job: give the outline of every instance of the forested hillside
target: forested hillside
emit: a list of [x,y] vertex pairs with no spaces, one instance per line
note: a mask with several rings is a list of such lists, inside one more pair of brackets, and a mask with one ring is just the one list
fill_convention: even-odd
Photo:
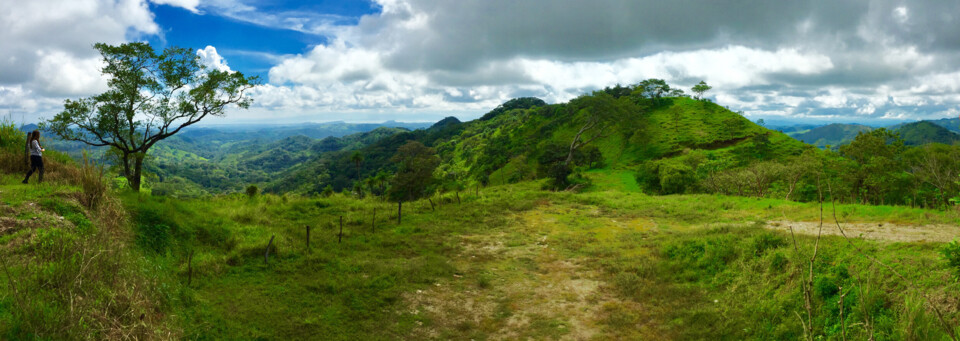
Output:
[[874,129],[868,126],[856,124],[846,124],[836,123],[820,127],[814,128],[802,133],[794,134],[794,138],[803,142],[817,146],[822,148],[828,146],[837,146],[849,143],[855,138],[858,133],[863,132],[867,132]]

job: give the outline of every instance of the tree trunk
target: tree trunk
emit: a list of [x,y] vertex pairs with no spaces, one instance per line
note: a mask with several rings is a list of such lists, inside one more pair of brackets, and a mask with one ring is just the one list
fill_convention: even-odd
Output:
[[402,218],[401,220],[402,214],[402,201],[398,201],[398,216],[397,220],[398,224],[401,224]]
[[456,196],[458,204],[459,206],[461,203],[461,201],[459,195],[459,191],[457,191],[456,194]]
[[431,205],[431,210],[435,211],[436,210],[435,207],[434,203],[431,198],[428,198],[428,201]]
[[[131,190],[135,192],[140,192],[143,158],[133,153],[123,154],[123,160],[122,160],[124,168],[124,177],[128,180],[128,184]],[[131,162],[133,163],[131,171]]]

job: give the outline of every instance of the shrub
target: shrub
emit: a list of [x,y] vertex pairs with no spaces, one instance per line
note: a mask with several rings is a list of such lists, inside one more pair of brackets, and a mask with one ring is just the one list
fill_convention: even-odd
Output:
[[97,207],[104,199],[107,191],[107,184],[104,180],[104,169],[102,165],[99,165],[89,159],[87,152],[83,151],[83,162],[79,170],[76,175],[76,182],[79,183],[82,190],[81,195],[81,203],[88,208],[93,209]]
[[333,195],[334,191],[333,187],[331,185],[327,185],[323,190],[321,194],[321,195],[325,197],[329,197]]
[[159,254],[165,253],[170,243],[170,226],[163,224],[148,224],[146,225],[139,225],[137,229],[136,242],[144,249]]
[[947,262],[950,269],[954,272],[957,279],[960,279],[960,242],[954,240],[947,244],[942,247],[940,251],[942,255]]
[[763,255],[767,250],[775,249],[786,245],[786,241],[781,237],[771,232],[764,232],[757,235],[752,241],[752,245],[753,251],[755,256],[759,257]]
[[245,190],[246,195],[251,199],[255,197],[258,193],[259,192],[259,188],[255,185],[251,184],[252,185],[247,186]]

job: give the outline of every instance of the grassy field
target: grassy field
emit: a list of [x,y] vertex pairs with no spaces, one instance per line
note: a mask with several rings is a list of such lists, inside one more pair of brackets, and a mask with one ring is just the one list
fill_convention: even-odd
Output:
[[[275,196],[222,196],[190,201],[121,194],[126,233],[113,233],[114,242],[100,232],[105,213],[79,205],[80,187],[61,183],[21,185],[16,175],[4,175],[0,187],[0,250],[8,273],[0,283],[0,335],[4,338],[109,338],[121,335],[94,319],[115,309],[114,318],[143,338],[221,339],[612,339],[802,339],[807,318],[801,282],[807,275],[816,237],[808,235],[792,235],[766,228],[768,221],[818,221],[819,204],[708,195],[647,196],[638,192],[630,172],[601,170],[589,173],[595,186],[583,194],[540,191],[541,183],[529,182],[460,193],[461,203],[447,194],[434,210],[426,201],[405,204],[402,224],[396,221],[396,205],[375,198]],[[946,337],[924,296],[944,312],[949,324],[957,323],[956,271],[940,256],[944,243],[853,240],[866,254],[890,265],[906,277],[906,282],[865,257],[840,236],[825,236],[820,240],[812,289],[813,334],[824,339],[942,339]],[[841,223],[864,222],[957,226],[957,213],[885,206],[837,205]],[[37,256],[37,249],[104,243],[128,245],[113,255],[123,263],[79,261]],[[88,274],[95,265],[127,275],[127,285],[111,284],[107,276]],[[90,303],[87,311],[76,312],[78,299]],[[31,287],[36,276],[42,285],[31,291],[11,289]],[[88,278],[93,283],[78,285],[70,276]],[[311,227],[310,249],[306,245],[306,225]],[[263,255],[272,237],[269,261]],[[41,320],[50,326],[37,329]]]

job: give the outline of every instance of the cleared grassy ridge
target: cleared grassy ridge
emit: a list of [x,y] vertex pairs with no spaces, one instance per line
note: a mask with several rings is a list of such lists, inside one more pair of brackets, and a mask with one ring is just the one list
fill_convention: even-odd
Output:
[[[765,221],[818,221],[819,204],[711,195],[650,196],[639,193],[633,172],[614,167],[588,172],[594,186],[582,193],[540,191],[542,182],[530,181],[461,192],[460,205],[451,193],[435,201],[436,211],[425,201],[406,203],[403,222],[396,225],[396,206],[374,198],[235,195],[183,200],[126,194],[91,207],[80,166],[56,164],[46,185],[20,185],[18,173],[0,176],[0,255],[7,264],[0,276],[0,339],[184,338],[189,339],[560,339],[797,339],[804,334],[798,315],[806,315],[799,283],[815,238],[798,234],[796,244],[790,234],[765,228]],[[930,296],[952,324],[957,320],[956,270],[941,257],[942,243],[902,243],[854,240],[869,255],[893,266],[908,279],[909,285],[857,254],[842,237],[825,236],[820,242],[812,290],[814,335],[827,339],[943,339],[946,335],[919,294]],[[840,222],[958,225],[958,213],[887,206],[837,205]],[[274,237],[268,263],[263,260],[270,237]],[[306,248],[306,225],[311,226],[311,249]],[[338,218],[344,216],[342,242]],[[844,294],[842,319],[838,299]],[[371,219],[376,208],[376,228]]]

